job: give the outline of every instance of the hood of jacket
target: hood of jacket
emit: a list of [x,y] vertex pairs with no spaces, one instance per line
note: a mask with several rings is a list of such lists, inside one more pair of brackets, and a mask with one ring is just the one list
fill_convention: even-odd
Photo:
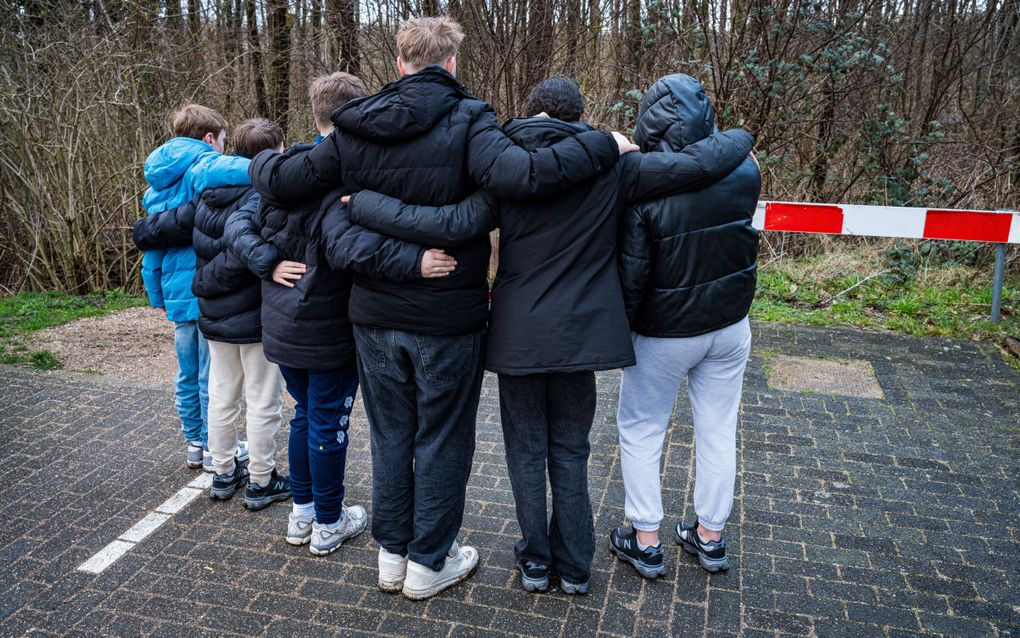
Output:
[[568,122],[547,117],[514,118],[503,126],[504,133],[520,146],[530,151],[535,149],[549,147],[567,138],[594,129],[582,122]]
[[181,179],[185,173],[197,160],[204,153],[215,152],[212,146],[200,140],[183,137],[176,137],[158,147],[149,154],[144,165],[144,175],[150,186],[157,191],[166,189]]
[[331,119],[337,128],[361,138],[375,142],[387,142],[415,138],[428,132],[464,99],[476,99],[457,79],[439,66],[430,66],[417,73],[403,77],[386,85],[377,94],[353,100],[334,112]]
[[634,135],[635,142],[643,152],[678,152],[688,145],[699,141],[716,132],[714,110],[700,82],[687,74],[672,74],[659,79],[642,98]]

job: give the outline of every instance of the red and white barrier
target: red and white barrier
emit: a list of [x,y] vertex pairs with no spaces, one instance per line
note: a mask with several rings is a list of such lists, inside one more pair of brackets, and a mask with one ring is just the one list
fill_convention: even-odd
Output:
[[1020,213],[1008,212],[928,209],[924,208],[777,202],[759,202],[752,226],[760,230],[901,238],[957,240],[1020,244]]

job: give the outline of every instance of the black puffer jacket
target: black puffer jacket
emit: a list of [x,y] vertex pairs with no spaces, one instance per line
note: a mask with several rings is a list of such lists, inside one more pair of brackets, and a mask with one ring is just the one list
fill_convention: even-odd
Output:
[[[566,139],[562,144],[530,153],[517,146],[503,134],[490,107],[472,96],[453,76],[436,66],[386,85],[378,94],[350,102],[332,115],[337,129],[309,155],[289,159],[266,151],[257,155],[250,169],[255,188],[275,203],[301,201],[344,183],[351,190],[371,189],[413,204],[440,205],[459,202],[481,185],[502,196],[548,195],[610,169],[618,160],[618,148],[609,133],[592,131]],[[451,252],[460,265],[450,277],[393,283],[379,273],[357,274],[351,299],[350,318],[354,323],[436,335],[466,333],[484,328],[487,309],[486,273],[490,244],[483,238],[456,247]],[[337,251],[351,250],[353,239],[349,238]]]
[[193,245],[196,255],[196,271],[191,287],[198,300],[200,331],[209,340],[238,344],[255,343],[261,341],[260,284],[241,260],[226,250],[224,231],[227,219],[245,204],[250,203],[253,209],[258,205],[258,194],[249,186],[207,189],[194,201],[139,220],[133,228],[133,241],[140,250],[168,249]]
[[[620,272],[627,312],[633,331],[652,337],[689,337],[717,330],[736,323],[747,315],[755,293],[758,234],[750,225],[760,192],[760,171],[750,157],[725,178],[700,191],[676,195],[635,205],[628,211],[622,228]],[[688,75],[676,74],[660,79],[643,98],[634,138],[644,151],[681,149],[706,137],[715,130],[714,112],[700,84]]]
[[[752,137],[742,130],[725,131],[679,153],[626,154],[613,170],[540,202],[500,201],[479,193],[454,206],[436,207],[414,206],[367,191],[352,196],[351,220],[399,237],[418,237],[427,244],[442,245],[483,235],[498,223],[500,230],[500,262],[493,290],[485,364],[487,370],[512,375],[601,370],[634,365],[634,357],[617,269],[616,250],[620,212],[629,203],[670,193],[701,188],[727,174],[745,158],[752,147]],[[525,149],[543,148],[591,129],[587,125],[544,118],[515,119],[504,127],[508,136]]]
[[[262,318],[264,351],[267,359],[283,366],[304,369],[329,369],[352,363],[355,359],[353,336],[348,316],[353,271],[371,270],[396,280],[412,280],[420,276],[421,247],[388,238],[362,228],[353,228],[347,220],[346,207],[340,200],[346,191],[339,189],[290,210],[262,202],[259,207],[245,206],[229,219],[226,238],[232,249],[262,282]],[[283,259],[304,263],[308,269],[292,288],[272,282],[272,271]],[[327,259],[327,245],[336,244],[350,233],[357,247],[345,254],[341,264],[352,270],[334,270]],[[300,145],[291,148],[280,157],[288,158],[307,154],[313,147]]]
[[196,271],[191,290],[197,296],[200,311],[199,327],[203,335],[209,340],[239,344],[256,343],[261,341],[262,328],[260,314],[261,301],[260,282],[249,270],[244,262],[227,249],[224,231],[228,219],[244,205],[258,206],[259,196],[251,187],[225,187],[203,191],[195,204],[193,242],[196,255]]

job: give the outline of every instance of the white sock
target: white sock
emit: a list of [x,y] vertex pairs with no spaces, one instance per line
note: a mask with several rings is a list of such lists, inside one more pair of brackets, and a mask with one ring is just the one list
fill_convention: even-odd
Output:
[[314,517],[314,502],[310,502],[306,504],[302,504],[292,503],[292,511],[294,515],[309,518]]
[[661,545],[661,542],[654,545],[645,545],[635,538],[637,546],[641,551],[645,551],[651,547],[657,547]]

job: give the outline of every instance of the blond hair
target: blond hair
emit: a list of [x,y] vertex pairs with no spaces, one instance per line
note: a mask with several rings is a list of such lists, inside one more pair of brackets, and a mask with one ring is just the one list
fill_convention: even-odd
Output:
[[322,130],[331,127],[331,113],[353,99],[368,95],[368,91],[361,79],[351,74],[343,72],[335,72],[331,74],[315,78],[309,86],[309,96],[316,126]]
[[208,132],[218,137],[220,132],[225,132],[228,127],[226,119],[213,109],[197,104],[187,104],[173,113],[170,118],[170,125],[172,133],[175,137],[187,137],[201,140]]
[[408,64],[419,70],[431,65],[443,64],[447,59],[455,56],[464,37],[460,24],[450,17],[441,16],[439,17],[422,17],[409,19],[402,24],[396,35],[396,41],[398,54],[405,64]]
[[243,157],[252,158],[262,150],[277,148],[284,140],[284,134],[282,128],[276,123],[264,118],[252,118],[243,121],[235,127],[231,137],[231,145],[235,154]]

